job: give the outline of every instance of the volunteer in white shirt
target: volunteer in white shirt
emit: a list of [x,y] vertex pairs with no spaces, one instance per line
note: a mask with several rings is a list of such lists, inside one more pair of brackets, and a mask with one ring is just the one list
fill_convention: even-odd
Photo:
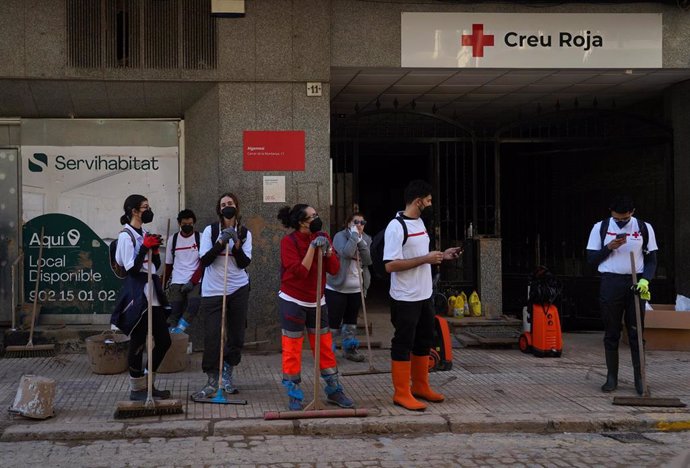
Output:
[[433,402],[442,402],[445,396],[430,389],[428,379],[428,355],[433,344],[434,322],[434,313],[431,300],[432,292],[432,280],[431,265],[458,258],[461,248],[450,248],[444,251],[429,251],[430,239],[421,216],[423,211],[430,208],[432,200],[432,186],[425,181],[413,180],[404,190],[405,210],[389,223],[385,232],[383,258],[386,270],[390,274],[391,318],[395,331],[391,346],[392,376],[394,387],[394,403],[409,410],[424,410],[427,406],[414,397]]
[[[618,348],[621,332],[621,320],[624,319],[629,341],[634,372],[635,388],[639,396],[643,393],[636,321],[635,300],[639,300],[643,325],[644,319],[645,302],[650,299],[649,284],[655,274],[657,263],[656,252],[658,248],[652,226],[634,217],[635,207],[631,198],[627,196],[619,196],[609,205],[610,217],[595,224],[591,230],[587,247],[587,258],[589,263],[597,266],[601,275],[600,298],[600,309],[605,331],[604,338],[604,345],[607,370],[607,381],[601,386],[603,392],[610,392],[616,390],[618,383],[619,357]],[[631,251],[634,255],[638,282],[633,288],[630,256]]]
[[167,289],[167,297],[171,305],[172,309],[168,322],[171,328],[170,333],[183,333],[192,322],[199,309],[200,303],[200,290],[203,271],[199,255],[200,233],[193,229],[196,222],[196,216],[192,210],[186,209],[179,212],[177,219],[181,231],[172,235],[167,241],[167,252],[165,260],[166,266],[163,282],[164,286],[168,277],[170,284]]
[[[221,386],[228,393],[238,393],[233,381],[233,369],[240,363],[242,350],[244,343],[249,294],[249,277],[245,269],[251,263],[252,247],[252,235],[241,223],[239,200],[236,195],[228,192],[221,195],[216,204],[216,212],[220,221],[206,227],[202,233],[200,250],[201,262],[205,269],[202,283],[200,312],[205,319],[204,344],[202,367],[208,378],[207,384],[198,392],[193,395],[194,399],[213,397],[218,388],[218,375],[220,346],[220,327],[224,286],[223,281],[227,277],[225,288],[226,294],[226,327],[223,370]],[[229,244],[230,256],[227,263],[227,276],[225,272],[225,253]]]

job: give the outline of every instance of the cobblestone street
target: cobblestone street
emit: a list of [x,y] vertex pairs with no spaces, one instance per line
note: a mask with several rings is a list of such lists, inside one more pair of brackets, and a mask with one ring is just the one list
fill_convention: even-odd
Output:
[[604,466],[609,467],[687,467],[690,463],[690,432],[679,433],[615,434],[608,436],[596,434],[558,434],[554,435],[494,434],[465,435],[445,433],[416,436],[364,436],[342,437],[262,436],[195,437],[168,439],[163,438],[78,442],[53,442],[49,441],[0,443],[0,466],[8,468],[35,465],[58,467],[191,466],[257,466],[304,467],[320,466],[353,468],[362,466],[389,467],[501,466],[528,467]]

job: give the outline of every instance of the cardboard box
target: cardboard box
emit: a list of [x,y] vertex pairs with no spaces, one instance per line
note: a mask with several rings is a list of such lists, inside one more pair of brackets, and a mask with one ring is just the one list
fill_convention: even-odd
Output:
[[[644,337],[646,341],[646,350],[690,351],[690,311],[676,311],[674,304],[650,304],[653,310],[649,310],[645,311],[645,330]],[[627,335],[624,340],[627,342]]]

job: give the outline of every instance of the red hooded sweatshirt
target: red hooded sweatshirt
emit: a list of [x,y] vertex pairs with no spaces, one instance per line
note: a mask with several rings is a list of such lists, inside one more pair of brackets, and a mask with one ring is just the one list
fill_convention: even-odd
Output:
[[[302,263],[311,242],[318,235],[324,235],[331,242],[330,237],[325,232],[315,233],[303,233],[296,231],[285,236],[281,241],[281,282],[280,291],[300,301],[312,303],[316,302],[316,292],[318,260],[315,255],[310,270],[306,269]],[[333,248],[333,252],[330,257],[324,256],[323,261],[321,292],[321,297],[323,296],[326,283],[326,273],[336,275],[340,267],[339,257]]]

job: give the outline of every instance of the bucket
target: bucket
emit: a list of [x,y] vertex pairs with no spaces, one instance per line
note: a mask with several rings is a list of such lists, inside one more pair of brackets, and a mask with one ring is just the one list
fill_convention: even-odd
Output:
[[163,360],[160,364],[157,370],[158,373],[172,373],[184,371],[188,366],[189,362],[189,358],[187,351],[189,340],[189,336],[184,333],[176,333],[170,335],[172,343]]
[[87,351],[92,372],[96,374],[118,374],[127,370],[128,364],[127,360],[129,344],[129,338],[123,334],[106,331],[101,334],[88,337],[85,339]]
[[25,417],[35,419],[45,419],[54,416],[53,406],[55,397],[56,381],[52,379],[35,375],[22,375],[13,405],[9,408],[9,412],[15,414],[19,414]]

